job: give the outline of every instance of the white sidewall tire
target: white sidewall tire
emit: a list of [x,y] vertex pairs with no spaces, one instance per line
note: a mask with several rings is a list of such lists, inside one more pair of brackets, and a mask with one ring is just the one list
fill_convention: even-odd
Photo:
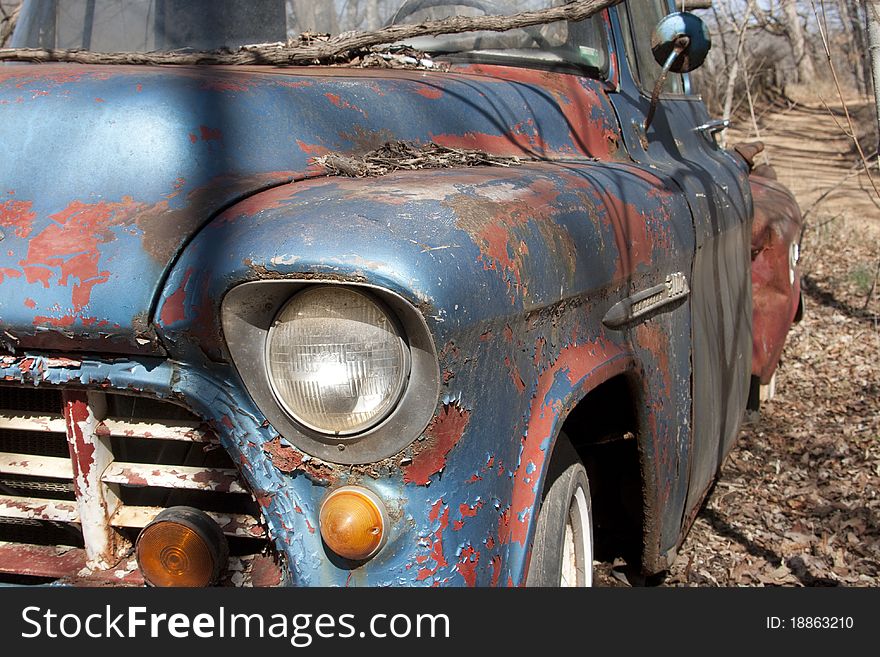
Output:
[[589,485],[586,471],[565,433],[559,435],[548,470],[542,502],[538,513],[530,563],[526,581],[527,587],[592,586],[593,535]]

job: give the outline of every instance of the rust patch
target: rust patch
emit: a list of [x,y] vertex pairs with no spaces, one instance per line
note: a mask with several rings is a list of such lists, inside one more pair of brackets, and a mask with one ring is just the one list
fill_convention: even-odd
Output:
[[534,230],[540,234],[542,243],[565,267],[567,279],[572,282],[574,274],[576,247],[566,228],[557,221],[558,214],[575,208],[559,204],[561,192],[553,182],[545,179],[538,179],[525,188],[512,183],[498,183],[475,190],[477,193],[457,194],[443,201],[443,205],[450,208],[456,216],[456,226],[468,234],[480,250],[480,256],[484,269],[499,271],[514,302],[517,295],[527,296],[528,292],[529,256],[528,240],[534,239]]
[[274,465],[279,471],[289,474],[300,472],[320,481],[331,483],[336,479],[333,469],[330,465],[305,456],[300,452],[292,447],[282,444],[280,437],[263,445],[262,449],[269,457]]
[[222,141],[223,136],[220,129],[213,129],[208,127],[204,125],[200,125],[199,130],[202,141]]
[[87,481],[94,459],[95,446],[87,441],[82,431],[82,424],[87,422],[89,418],[89,408],[86,399],[68,398],[65,404],[64,411],[65,420],[67,425],[69,440],[69,448],[73,469],[73,483],[76,490],[77,497],[81,497],[86,493],[82,489],[81,483]]
[[280,586],[282,579],[282,572],[280,566],[272,556],[264,555],[258,555],[253,558],[250,570],[251,583],[255,587],[271,587]]
[[428,537],[429,543],[429,554],[416,557],[416,563],[425,564],[430,558],[435,564],[433,568],[425,566],[419,569],[416,579],[421,581],[435,575],[439,569],[448,565],[443,548],[443,534],[449,524],[449,507],[443,504],[442,498],[434,503],[429,514],[430,523],[439,521],[438,528]]
[[518,392],[521,393],[525,391],[525,384],[517,366],[508,356],[505,356],[504,363],[508,370],[509,375]]
[[32,224],[37,215],[32,210],[32,202],[28,201],[22,201],[10,200],[0,204],[0,227],[4,227],[14,229],[14,234],[18,237],[24,239],[31,235]]
[[368,130],[359,124],[354,126],[352,132],[339,131],[339,136],[343,139],[352,143],[356,152],[367,152],[377,150],[387,143],[394,141],[395,137],[392,131],[386,128],[382,128],[377,130]]
[[167,297],[163,305],[160,315],[160,320],[163,325],[168,326],[177,322],[185,319],[185,309],[186,287],[192,273],[192,269],[188,268],[184,275],[184,278],[179,288]]
[[446,404],[425,430],[426,444],[408,466],[404,467],[404,482],[419,485],[429,485],[431,476],[441,471],[446,466],[446,457],[460,440],[468,425],[470,416],[470,411],[462,409],[456,404]]
[[473,546],[469,545],[461,551],[456,568],[463,578],[468,587],[476,587],[476,569],[479,563],[480,557],[480,553],[475,550]]

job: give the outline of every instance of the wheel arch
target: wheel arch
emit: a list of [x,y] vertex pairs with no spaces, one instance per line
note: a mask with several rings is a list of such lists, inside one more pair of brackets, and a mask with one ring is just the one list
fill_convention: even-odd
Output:
[[[532,517],[536,521],[547,476],[547,470],[560,433],[564,432],[571,441],[587,470],[590,488],[596,558],[604,561],[619,556],[649,572],[656,572],[665,567],[665,561],[654,557],[658,551],[660,531],[656,510],[655,478],[649,475],[651,434],[647,414],[643,412],[644,382],[639,368],[632,357],[626,356],[601,363],[570,389],[569,397],[557,405],[552,420],[552,437],[546,449],[544,465],[535,486],[536,494]],[[530,530],[521,581],[525,581],[531,554],[531,543],[534,537]]]

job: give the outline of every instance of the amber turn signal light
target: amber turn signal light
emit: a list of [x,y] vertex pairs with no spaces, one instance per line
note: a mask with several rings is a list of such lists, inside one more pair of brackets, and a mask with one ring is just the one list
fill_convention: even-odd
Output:
[[321,507],[319,520],[321,535],[327,547],[336,554],[346,559],[354,561],[363,561],[375,555],[384,544],[386,531],[384,505],[376,495],[367,489],[356,486],[346,486],[333,491],[325,499]]
[[144,528],[138,536],[136,547],[137,562],[147,584],[158,587],[205,587],[215,583],[228,560],[228,545],[221,529],[214,520],[202,511],[190,507],[178,506],[166,509]]

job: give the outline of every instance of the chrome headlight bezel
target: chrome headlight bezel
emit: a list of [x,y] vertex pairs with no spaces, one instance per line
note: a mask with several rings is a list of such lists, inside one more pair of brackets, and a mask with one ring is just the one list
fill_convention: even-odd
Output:
[[[409,445],[424,431],[434,414],[440,390],[440,374],[436,348],[423,315],[400,295],[380,287],[364,284],[329,281],[266,280],[241,284],[229,291],[223,299],[221,313],[224,336],[234,365],[254,402],[276,430],[289,442],[307,454],[329,462],[350,465],[371,463],[393,456]],[[396,322],[408,351],[409,379],[405,383],[396,405],[373,426],[352,434],[330,434],[315,430],[298,421],[279,402],[270,379],[266,353],[269,333],[278,314],[297,293],[317,285],[341,285],[371,298]]]

